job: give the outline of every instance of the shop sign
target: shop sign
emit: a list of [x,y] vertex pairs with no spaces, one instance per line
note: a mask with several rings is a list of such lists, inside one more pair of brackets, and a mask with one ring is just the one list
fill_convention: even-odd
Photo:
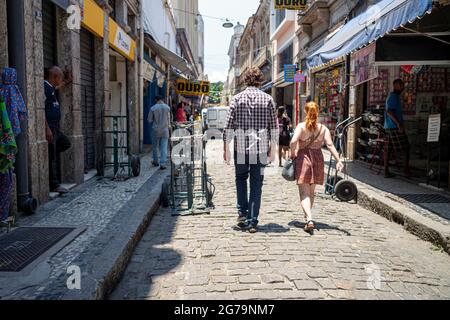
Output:
[[144,79],[148,80],[149,81],[153,81],[154,77],[156,71],[151,64],[144,60],[143,63],[143,75]]
[[177,82],[177,93],[182,95],[191,96],[200,96],[204,95],[209,96],[210,92],[210,82],[204,81],[198,81],[196,82],[183,79],[178,79]]
[[352,54],[352,70],[351,85],[356,86],[366,82],[378,78],[378,68],[375,64],[376,60],[376,43],[374,42],[366,47]]
[[83,0],[80,7],[82,20],[82,25],[92,33],[100,38],[104,37],[104,13],[103,9],[99,6],[92,0]]
[[304,83],[306,82],[306,78],[304,74],[302,73],[297,73],[294,77],[294,82],[297,83]]
[[295,81],[295,76],[297,72],[297,65],[293,64],[295,65],[285,65],[284,68],[284,82],[289,83],[294,83]]
[[109,42],[110,46],[115,49],[124,56],[131,61],[134,61],[134,52],[136,47],[136,43],[114,20],[110,18],[109,21],[110,35]]
[[307,4],[307,0],[275,0],[275,10],[281,10],[285,9],[290,10],[299,10],[304,11],[308,8]]
[[427,142],[431,143],[435,142],[439,142],[441,126],[441,114],[437,114],[435,115],[430,115],[429,117],[428,130],[428,135]]

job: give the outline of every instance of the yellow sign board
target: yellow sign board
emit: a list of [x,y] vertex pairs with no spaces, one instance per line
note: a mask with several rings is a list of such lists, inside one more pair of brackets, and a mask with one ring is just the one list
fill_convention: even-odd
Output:
[[177,93],[182,95],[193,96],[203,96],[201,95],[209,96],[210,92],[210,82],[205,81],[195,82],[183,79],[178,79],[177,82]]
[[84,0],[82,8],[83,14],[82,25],[91,32],[98,37],[103,38],[104,36],[104,22],[105,14],[102,8],[96,4],[94,0]]
[[308,8],[307,4],[307,0],[275,0],[275,9],[278,10],[286,9],[289,10],[299,10],[303,11],[307,9]]
[[135,57],[136,42],[116,23],[113,19],[109,18],[109,42],[110,46],[116,50],[125,57],[131,61],[135,61]]

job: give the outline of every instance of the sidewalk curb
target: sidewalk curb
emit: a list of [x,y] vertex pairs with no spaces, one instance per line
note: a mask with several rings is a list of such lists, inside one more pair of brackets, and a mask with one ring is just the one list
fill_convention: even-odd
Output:
[[405,230],[413,234],[421,239],[442,247],[450,256],[450,227],[446,228],[442,225],[425,217],[404,205],[393,200],[387,198],[381,193],[364,186],[362,182],[356,180],[358,185],[359,196],[358,205],[384,217],[390,221],[397,223],[403,226]]
[[49,294],[51,299],[64,300],[105,300],[121,280],[136,247],[145,233],[154,215],[160,207],[160,199],[162,186],[168,175],[158,171],[141,187],[136,195],[120,210],[116,216],[100,234],[93,241],[95,247],[87,249],[78,256],[72,264],[80,267],[81,273],[81,290],[68,290],[66,284],[69,274],[62,274],[45,290],[38,299],[49,300]]

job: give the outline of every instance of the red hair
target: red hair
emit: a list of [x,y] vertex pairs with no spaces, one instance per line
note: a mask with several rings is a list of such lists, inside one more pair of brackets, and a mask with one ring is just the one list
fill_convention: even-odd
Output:
[[306,118],[306,127],[308,130],[313,131],[317,128],[319,115],[318,106],[315,102],[310,102],[305,105]]

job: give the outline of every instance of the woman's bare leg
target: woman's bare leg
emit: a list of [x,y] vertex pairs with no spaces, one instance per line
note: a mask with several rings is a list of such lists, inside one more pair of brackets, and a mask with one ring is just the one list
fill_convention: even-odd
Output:
[[311,205],[311,210],[314,206],[315,200],[315,195],[316,185],[310,185],[310,189]]
[[308,222],[312,220],[312,205],[311,190],[311,186],[308,184],[301,184],[303,185],[299,185],[299,189],[301,204],[303,210],[305,215],[306,222]]

